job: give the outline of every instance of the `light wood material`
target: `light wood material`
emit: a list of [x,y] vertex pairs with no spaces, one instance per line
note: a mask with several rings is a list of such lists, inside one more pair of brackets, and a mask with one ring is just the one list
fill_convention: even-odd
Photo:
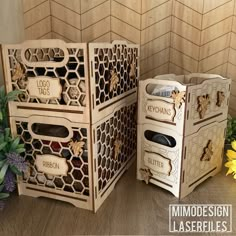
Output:
[[128,44],[124,41],[116,41],[112,43],[66,43],[60,40],[34,40],[15,45],[3,45],[3,52],[7,91],[21,90],[22,94],[14,101],[9,104],[10,119],[12,134],[20,137],[26,148],[25,157],[31,166],[30,171],[19,180],[19,193],[35,197],[43,196],[69,202],[78,207],[96,211],[112,191],[116,183],[133,161],[136,150],[136,118],[137,84],[139,77],[139,46],[134,44]]
[[[176,76],[172,74],[160,76],[150,79],[139,81],[138,122],[138,142],[137,178],[154,184],[170,191],[178,198],[183,198],[193,191],[193,189],[207,178],[216,174],[220,171],[222,162],[223,150],[225,133],[227,122],[227,117],[230,93],[230,80],[217,75],[199,74],[196,73],[185,76]],[[224,94],[225,98],[219,107],[219,91]]]

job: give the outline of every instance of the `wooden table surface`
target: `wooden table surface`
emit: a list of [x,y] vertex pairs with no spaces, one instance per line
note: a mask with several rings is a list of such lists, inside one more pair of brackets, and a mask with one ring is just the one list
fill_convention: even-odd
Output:
[[[133,165],[124,175],[118,183],[111,194],[101,207],[96,214],[89,211],[76,208],[70,204],[50,199],[42,198],[33,198],[25,196],[18,197],[16,194],[10,197],[4,210],[0,214],[0,236],[17,235],[34,235],[47,235],[51,236],[58,235],[79,235],[83,234],[104,235],[125,235],[129,234],[136,235],[175,235],[168,232],[169,204],[183,203],[192,204],[232,204],[233,208],[233,233],[224,235],[236,235],[236,180],[233,180],[232,176],[225,176],[226,171],[224,168],[221,173],[214,177],[207,180],[199,186],[187,197],[180,201],[170,193],[160,188],[153,185],[148,185],[135,179],[135,165]],[[222,235],[218,233],[204,234],[205,235]]]

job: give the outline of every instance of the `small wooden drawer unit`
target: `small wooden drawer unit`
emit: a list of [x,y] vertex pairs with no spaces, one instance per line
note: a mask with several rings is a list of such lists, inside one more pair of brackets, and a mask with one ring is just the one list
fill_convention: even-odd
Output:
[[111,43],[66,43],[60,40],[36,40],[17,45],[3,45],[2,50],[7,93],[13,90],[21,90],[22,92],[15,101],[9,102],[10,123],[12,134],[21,138],[21,142],[25,144],[25,158],[30,164],[30,169],[19,182],[18,186],[20,194],[38,197],[43,196],[66,201],[78,207],[96,211],[113,189],[116,183],[134,159],[136,151],[136,120],[137,84],[139,73],[139,46],[121,41],[115,41]]
[[138,151],[137,178],[154,184],[170,191],[177,197],[182,198],[189,194],[193,189],[207,178],[216,174],[221,170],[224,147],[224,141],[227,123],[228,102],[230,91],[230,79],[226,79],[217,75],[197,74],[191,74],[187,76],[164,75],[142,81],[140,81],[139,91],[138,114]]
[[215,121],[221,121],[227,119],[228,106],[230,94],[230,86],[231,80],[222,77],[218,75],[206,74],[196,74],[198,73],[185,76],[177,76],[172,74],[168,75],[158,76],[152,79],[143,80],[139,82],[139,96],[138,123],[141,124],[148,122],[155,124],[161,124],[159,125],[176,131],[181,135],[188,135],[197,132],[201,127],[209,124]]

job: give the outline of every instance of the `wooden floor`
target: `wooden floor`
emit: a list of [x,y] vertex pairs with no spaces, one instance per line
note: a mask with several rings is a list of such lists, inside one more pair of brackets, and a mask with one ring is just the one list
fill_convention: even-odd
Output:
[[[225,177],[225,169],[219,174],[213,178],[208,179],[191,194],[181,201],[179,201],[170,193],[155,186],[146,184],[135,179],[135,166],[133,165],[125,174],[118,183],[114,190],[96,214],[88,211],[76,208],[69,204],[44,198],[35,199],[27,196],[13,196],[8,200],[7,205],[3,212],[0,212],[0,236],[23,235],[29,236],[44,235],[52,236],[57,235],[79,235],[83,234],[104,235],[116,234],[123,235],[131,234],[134,235],[171,235],[168,231],[168,210],[169,204],[183,203],[206,204],[204,203],[220,204],[233,204],[233,233],[228,235],[236,235],[236,181],[231,177]],[[210,234],[213,235],[221,235],[219,234]]]

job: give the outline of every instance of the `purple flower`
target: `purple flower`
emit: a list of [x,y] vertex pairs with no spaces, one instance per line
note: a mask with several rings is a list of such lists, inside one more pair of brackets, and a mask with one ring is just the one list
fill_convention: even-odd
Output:
[[4,201],[0,200],[0,211],[2,211],[4,209],[5,203]]
[[12,192],[14,191],[16,186],[16,181],[15,176],[8,168],[8,170],[5,176],[4,181],[4,186],[7,192]]
[[15,166],[19,171],[24,172],[27,170],[27,163],[23,160],[25,159],[18,154],[19,153],[12,152],[11,153],[7,153],[6,155],[7,159],[7,163],[10,165]]

